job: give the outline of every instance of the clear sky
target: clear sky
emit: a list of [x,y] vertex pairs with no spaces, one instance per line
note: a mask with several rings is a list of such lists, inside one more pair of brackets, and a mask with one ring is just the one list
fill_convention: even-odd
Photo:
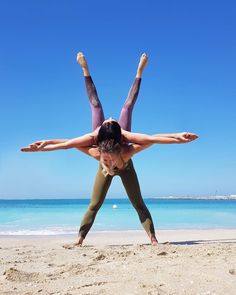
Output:
[[[188,144],[178,145],[156,145],[134,157],[134,161],[144,197],[171,196],[199,196],[236,194],[236,131],[235,113],[236,109],[236,1],[181,0],[123,1],[75,1],[45,0],[37,1],[23,0],[0,1],[0,97],[1,101],[0,114],[0,198],[76,198],[89,197],[98,165],[98,162],[75,150],[60,151],[44,153],[21,153],[19,148],[37,140],[55,138],[72,138],[91,131],[91,115],[81,70],[76,61],[76,52],[83,51],[89,63],[91,72],[107,117],[118,118],[120,109],[132,82],[140,55],[145,51],[149,56],[149,64],[144,73],[140,95],[133,114],[132,131],[152,134],[188,131],[199,134],[199,140]],[[115,177],[108,197],[125,197],[125,192],[119,178]]]

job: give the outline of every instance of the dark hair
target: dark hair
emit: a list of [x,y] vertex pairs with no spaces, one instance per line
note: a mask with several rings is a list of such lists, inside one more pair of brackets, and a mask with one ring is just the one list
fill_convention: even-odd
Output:
[[117,143],[121,144],[121,128],[118,122],[114,121],[108,121],[104,123],[103,123],[100,128],[98,133],[97,140],[97,145],[99,146],[101,142],[108,140],[113,140],[115,145]]
[[108,139],[106,140],[105,140],[99,143],[98,148],[100,152],[111,153],[115,153],[117,154],[121,152],[121,145],[118,143],[113,140],[115,139]]

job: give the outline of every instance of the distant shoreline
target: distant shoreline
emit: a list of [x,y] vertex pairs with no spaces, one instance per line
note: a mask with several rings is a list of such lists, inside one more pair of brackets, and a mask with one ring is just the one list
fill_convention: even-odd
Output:
[[153,197],[149,199],[159,199],[172,200],[170,199],[179,200],[236,200],[236,195],[232,195],[234,196],[217,196],[201,197],[176,197],[172,196],[168,197]]

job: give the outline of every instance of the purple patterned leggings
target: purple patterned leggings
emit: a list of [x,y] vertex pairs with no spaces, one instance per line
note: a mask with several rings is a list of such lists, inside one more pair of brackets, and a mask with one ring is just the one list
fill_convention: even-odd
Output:
[[[141,82],[141,78],[135,78],[135,79],[129,91],[128,96],[122,108],[118,122],[123,129],[129,131],[131,131],[132,112],[133,108],[138,96]],[[101,103],[98,97],[97,91],[92,79],[91,76],[85,76],[85,82],[91,108],[92,112],[92,129],[95,130],[96,128],[101,126],[105,119]]]

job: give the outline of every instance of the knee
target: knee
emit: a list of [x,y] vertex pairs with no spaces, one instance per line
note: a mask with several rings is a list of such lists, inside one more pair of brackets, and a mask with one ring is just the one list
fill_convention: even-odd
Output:
[[93,107],[96,108],[101,108],[101,106],[98,99],[97,100],[96,96],[91,95],[91,100],[90,100]]
[[145,204],[139,203],[134,203],[133,205],[136,210],[139,211],[144,211],[146,208]]
[[100,209],[101,205],[102,204],[96,203],[98,204],[90,204],[89,206],[89,210],[95,212],[96,212]]
[[133,101],[130,100],[126,101],[126,102],[124,106],[123,105],[123,110],[127,112],[132,110],[133,107],[132,102]]

